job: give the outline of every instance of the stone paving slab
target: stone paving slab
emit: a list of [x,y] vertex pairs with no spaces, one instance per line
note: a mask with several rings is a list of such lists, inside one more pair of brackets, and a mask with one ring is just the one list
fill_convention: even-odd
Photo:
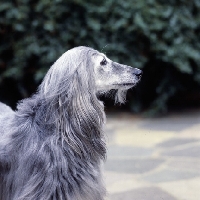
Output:
[[111,195],[111,199],[120,200],[130,200],[130,196],[132,200],[138,199],[139,200],[172,200],[176,200],[173,196],[162,190],[158,188],[154,187],[148,187],[144,188],[141,188],[137,189],[122,193],[119,193]]
[[138,174],[142,174],[150,171],[156,168],[165,161],[161,159],[152,159],[149,158],[145,159],[125,159],[111,160],[111,159],[107,161],[105,170],[124,173]]
[[200,140],[192,138],[172,138],[172,139],[165,141],[159,144],[158,143],[158,147],[166,148],[170,148],[182,145],[184,145],[192,143],[195,143]]
[[185,157],[195,157],[200,158],[200,143],[197,147],[197,145],[193,146],[190,146],[183,149],[174,150],[166,151],[162,152],[162,155],[167,156],[176,157],[174,156]]
[[150,119],[124,114],[108,116],[107,128],[106,131],[108,138],[108,156],[105,165],[105,177],[108,193],[107,200],[158,200],[196,200],[200,199],[200,111],[195,113],[190,112],[183,115],[171,115],[164,118]]
[[[157,186],[163,190],[171,194],[179,200],[199,200],[200,198],[200,183],[199,178],[194,178],[194,179],[178,181],[163,183],[161,183]],[[131,198],[130,196],[130,200],[134,200]]]
[[141,143],[142,145],[142,147],[150,148],[166,140],[173,138],[175,133],[174,132],[160,131],[157,130],[155,131],[143,129],[141,129],[138,127],[133,127],[130,125],[129,124],[130,127],[118,129],[116,129],[116,133],[114,139],[114,143],[120,146],[124,146],[141,147]]
[[110,146],[109,146],[107,154],[108,154],[108,157],[117,158],[126,158],[143,157],[147,157],[152,155],[153,153],[153,149],[151,148],[133,147],[129,146],[122,146],[112,145]]
[[183,170],[165,169],[164,169],[160,171],[156,171],[150,175],[144,176],[143,179],[149,182],[155,183],[164,182],[170,182],[177,181],[185,179],[186,180],[191,179],[196,177],[200,177],[200,173],[198,172],[194,172]]
[[140,188],[145,186],[146,187],[150,185],[143,182],[143,181],[138,179],[137,176],[138,175],[125,173],[110,172],[106,171],[105,174],[105,180],[107,185],[107,189],[109,193],[109,196],[116,193],[121,193],[129,191],[135,189]]
[[186,159],[182,158],[184,159],[172,159],[165,165],[169,168],[175,169],[178,170],[185,170],[195,172],[199,172],[200,174],[200,159]]

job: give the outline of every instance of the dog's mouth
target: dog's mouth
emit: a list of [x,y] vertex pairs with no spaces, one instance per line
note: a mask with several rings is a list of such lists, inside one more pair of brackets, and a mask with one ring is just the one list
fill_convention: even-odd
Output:
[[136,84],[134,83],[118,83],[120,84],[116,84],[114,85],[123,86],[134,86]]
[[141,73],[140,75],[138,75],[135,82],[127,82],[121,83],[117,83],[114,85],[121,86],[134,87],[135,86],[139,83],[142,77]]
[[116,83],[113,85],[120,86],[127,86],[132,87],[136,85],[139,81],[136,82],[132,83],[134,82],[121,83]]

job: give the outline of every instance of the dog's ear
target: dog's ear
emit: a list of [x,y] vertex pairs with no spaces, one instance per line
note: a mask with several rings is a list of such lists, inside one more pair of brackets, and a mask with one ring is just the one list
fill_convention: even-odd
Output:
[[[102,126],[105,120],[103,105],[99,101],[96,96],[95,87],[91,73],[90,75],[91,70],[89,64],[85,60],[74,74],[70,83],[71,83],[67,89],[67,95],[62,93],[59,97],[59,116],[57,116],[58,121],[61,132],[62,137],[67,144],[72,147],[73,150],[81,156],[87,157],[93,157],[93,159],[99,157],[105,158],[106,149],[105,148],[105,144],[102,132]],[[88,156],[88,148],[91,154]]]
[[[41,84],[39,92],[44,97],[43,100],[47,110],[45,120],[46,118],[46,123],[54,124],[56,134],[59,134],[62,141],[67,143],[70,148],[80,156],[98,158],[100,157],[105,158],[105,152],[106,152],[104,140],[102,132],[102,126],[105,120],[103,105],[101,103],[97,98],[94,77],[93,63],[91,60],[91,56],[92,52],[91,49],[86,49],[82,48],[82,51],[78,50],[77,54],[67,53],[56,61],[47,74],[42,84]],[[90,150],[90,155],[87,154],[89,148]]]
[[67,52],[66,52],[53,64],[49,70],[44,78],[42,83],[40,86],[38,91],[47,98],[52,98],[52,97],[57,95],[63,93],[69,85],[67,84],[71,83],[68,81],[72,79],[71,78],[76,70],[76,65],[75,67],[71,61],[72,59],[70,54]]
[[[55,96],[62,93],[66,92],[66,91],[70,86],[71,82],[75,77],[79,83],[80,81],[80,84],[84,85],[84,88],[90,87],[89,86],[88,80],[92,86],[93,82],[94,82],[93,78],[94,74],[93,69],[93,65],[91,57],[92,55],[92,49],[85,47],[77,47],[66,52],[54,63],[47,73],[42,83],[39,88],[39,92],[40,92],[45,95],[46,98],[50,98],[55,95]],[[77,71],[78,75],[78,79],[76,73]],[[90,88],[93,89],[95,88]]]

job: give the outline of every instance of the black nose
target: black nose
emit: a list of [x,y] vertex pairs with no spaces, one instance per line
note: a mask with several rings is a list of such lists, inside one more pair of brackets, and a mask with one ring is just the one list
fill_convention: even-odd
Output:
[[135,75],[139,77],[141,77],[143,73],[142,70],[138,69],[139,68],[134,68],[133,72],[134,74]]

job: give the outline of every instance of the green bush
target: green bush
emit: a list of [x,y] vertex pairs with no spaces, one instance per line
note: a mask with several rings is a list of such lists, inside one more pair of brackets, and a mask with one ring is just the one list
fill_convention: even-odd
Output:
[[73,47],[82,45],[89,46],[104,52],[111,58],[116,61],[135,67],[143,68],[144,74],[141,82],[135,90],[128,94],[129,98],[129,108],[133,111],[141,111],[145,109],[151,109],[152,112],[163,112],[167,111],[168,105],[175,100],[180,93],[184,93],[189,94],[193,90],[199,89],[200,81],[200,7],[200,0],[170,0],[166,1],[162,0],[129,0],[125,1],[119,0],[90,0],[86,1],[82,0],[18,0],[12,1],[2,0],[0,7],[0,70],[1,74],[0,79],[0,100],[5,101],[14,107],[16,100],[29,96],[36,88],[42,79],[47,70],[60,55],[67,50]]

